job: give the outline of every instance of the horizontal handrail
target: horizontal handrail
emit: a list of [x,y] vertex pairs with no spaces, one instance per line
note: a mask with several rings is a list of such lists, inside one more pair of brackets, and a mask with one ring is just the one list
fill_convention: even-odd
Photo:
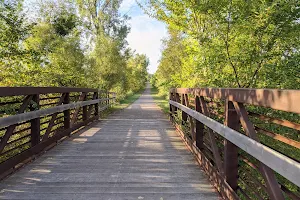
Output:
[[240,148],[272,169],[286,178],[295,184],[300,187],[300,164],[297,162],[278,152],[242,134],[214,120],[200,113],[181,104],[171,100],[168,100],[170,104],[180,109],[195,119],[207,126],[214,131]]
[[56,87],[0,87],[1,106],[0,131],[1,129],[0,152],[0,179],[6,176],[22,163],[30,160],[37,154],[46,150],[63,138],[70,135],[74,132],[94,121],[99,119],[101,112],[112,106],[116,101],[116,93],[96,89],[82,88]]
[[110,97],[112,98],[105,98],[92,100],[86,101],[82,101],[74,103],[57,106],[51,108],[43,109],[15,115],[2,118],[0,118],[0,128],[6,127],[11,125],[19,123],[33,119],[60,112],[67,110],[76,108],[90,105],[99,103],[103,101],[106,101],[111,99],[115,99],[115,97]]
[[111,94],[117,94],[113,92],[107,92],[103,90],[94,89],[88,88],[83,88],[63,87],[0,87],[0,97],[9,96],[27,95],[40,94],[57,93],[61,93],[80,92],[101,92]]
[[300,101],[300,90],[291,90],[269,89],[257,89],[235,88],[174,88],[170,90],[171,93],[188,94],[192,94],[196,96],[203,96],[216,99],[228,99],[229,101],[233,101],[237,102],[250,104],[259,106],[268,107],[278,110],[289,112],[300,113],[300,106],[298,105]]

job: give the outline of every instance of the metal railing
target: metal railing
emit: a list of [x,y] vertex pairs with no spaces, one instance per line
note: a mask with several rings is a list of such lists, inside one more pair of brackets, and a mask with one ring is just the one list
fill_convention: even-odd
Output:
[[105,110],[115,102],[116,94],[111,92],[99,91],[97,89],[54,87],[1,87],[0,92],[0,177],[4,177],[10,173],[22,163],[32,159],[38,154],[55,144],[58,141],[91,122],[98,119],[100,112]]
[[299,140],[300,130],[299,118],[300,108],[300,90],[239,89],[197,88],[178,88],[170,90],[170,118],[204,170],[208,175],[222,196],[227,199],[299,199],[300,173],[300,144]]

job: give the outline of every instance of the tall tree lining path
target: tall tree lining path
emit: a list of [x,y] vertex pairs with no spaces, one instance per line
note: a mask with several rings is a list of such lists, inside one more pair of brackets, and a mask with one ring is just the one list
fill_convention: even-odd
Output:
[[63,142],[17,172],[2,181],[0,185],[0,199],[62,199],[82,199],[86,200],[95,199],[110,199],[114,200],[133,199],[155,199],[159,200],[172,199],[219,199],[220,197],[208,180],[207,176],[200,169],[195,160],[167,118],[154,102],[150,92],[149,84],[145,91],[139,99],[129,107],[112,115],[108,118],[100,121]]

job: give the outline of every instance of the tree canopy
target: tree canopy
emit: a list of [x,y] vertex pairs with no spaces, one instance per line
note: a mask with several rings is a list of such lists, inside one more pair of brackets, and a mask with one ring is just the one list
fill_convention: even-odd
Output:
[[1,69],[0,82],[0,86],[56,86],[89,87],[114,91],[119,93],[119,97],[123,97],[128,93],[137,91],[143,88],[145,85],[147,74],[147,69],[149,62],[147,56],[137,54],[129,48],[126,39],[130,29],[127,23],[128,17],[119,14],[119,8],[122,1],[118,0],[61,1],[49,0],[39,2],[36,19],[31,19],[24,9],[24,4],[22,0],[16,0],[10,1],[0,0],[0,71]]
[[[180,87],[244,87],[299,89],[299,75],[300,69],[299,65],[300,47],[299,37],[300,27],[300,9],[298,0],[282,1],[252,1],[230,0],[205,1],[199,0],[150,0],[140,4],[148,14],[166,23],[169,29],[169,37],[164,40],[163,54],[156,75],[158,86],[162,88]],[[165,72],[170,72],[169,77]]]

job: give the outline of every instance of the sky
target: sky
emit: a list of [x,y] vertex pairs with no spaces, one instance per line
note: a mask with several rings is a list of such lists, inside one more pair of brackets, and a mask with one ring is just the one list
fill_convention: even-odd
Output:
[[129,47],[136,50],[136,53],[146,54],[150,61],[150,65],[148,68],[148,72],[152,74],[156,71],[161,54],[161,39],[167,36],[167,29],[165,24],[153,18],[150,18],[148,15],[144,14],[143,10],[138,6],[135,0],[124,0],[121,5],[120,12],[122,14],[126,14],[131,17],[129,24],[131,27],[131,31],[129,34],[127,39],[129,44]]

